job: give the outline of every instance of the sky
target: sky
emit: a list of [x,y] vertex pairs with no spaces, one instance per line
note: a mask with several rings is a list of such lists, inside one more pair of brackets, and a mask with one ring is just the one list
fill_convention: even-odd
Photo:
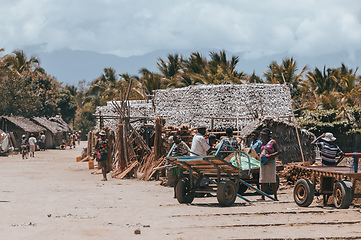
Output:
[[16,49],[21,49],[34,45],[42,45],[42,51],[51,52],[58,49],[66,48],[114,54],[123,57],[145,54],[160,49],[186,49],[209,48],[223,49],[233,52],[243,52],[245,58],[254,59],[285,52],[302,56],[317,56],[346,50],[351,57],[361,48],[361,0],[253,0],[129,0],[0,0],[0,48],[5,48],[5,53],[9,53]]

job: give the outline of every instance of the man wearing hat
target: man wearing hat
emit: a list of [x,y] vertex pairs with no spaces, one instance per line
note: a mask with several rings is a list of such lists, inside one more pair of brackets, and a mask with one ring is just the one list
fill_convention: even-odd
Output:
[[107,176],[106,178],[107,170],[107,166],[108,146],[108,139],[106,139],[106,132],[103,130],[101,130],[99,134],[100,136],[100,138],[98,139],[95,147],[97,151],[97,160],[98,162],[101,166],[103,177],[102,181],[107,181]]
[[34,157],[34,154],[36,149],[36,145],[37,141],[33,133],[31,133],[31,135],[28,141],[29,141],[30,149],[30,158],[31,156]]
[[[340,162],[341,162],[344,157],[344,154],[340,148],[334,143],[336,139],[333,135],[332,133],[328,132],[324,133],[313,141],[311,143],[312,145],[316,145],[320,150],[321,159],[322,161],[322,165],[327,166],[335,166]],[[338,161],[336,161],[336,157],[340,157]],[[324,140],[320,142],[317,141],[320,139]]]
[[191,156],[202,156],[207,155],[208,152],[211,148],[212,147],[208,144],[207,143],[205,138],[204,137],[206,130],[207,127],[204,125],[202,124],[197,127],[197,134],[193,137],[192,141],[191,150]]

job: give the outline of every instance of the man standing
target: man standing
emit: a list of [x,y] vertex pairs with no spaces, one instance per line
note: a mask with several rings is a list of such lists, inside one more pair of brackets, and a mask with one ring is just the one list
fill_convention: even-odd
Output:
[[[340,162],[341,162],[344,157],[344,153],[342,151],[334,142],[336,139],[333,135],[332,133],[328,132],[324,133],[313,141],[310,144],[315,145],[320,149],[320,153],[323,167],[324,166],[335,166]],[[317,142],[320,138],[324,141],[322,142]],[[338,161],[336,161],[336,157],[340,156],[338,157],[340,157]]]
[[227,144],[228,145],[221,148],[225,148],[226,151],[231,151],[234,149],[227,149],[230,148],[227,146],[231,146],[232,147],[235,149],[239,149],[239,143],[237,139],[233,137],[233,132],[232,128],[227,128],[226,131],[227,137],[224,137],[220,143],[218,144],[217,144],[216,148],[217,148],[223,143]]
[[41,142],[41,148],[44,152],[46,148],[46,137],[44,132],[43,131],[40,138]]
[[30,149],[30,158],[31,156],[34,157],[35,149],[37,140],[36,139],[33,133],[32,132],[31,136],[28,141],[29,141]]
[[252,142],[251,143],[250,148],[254,150],[257,154],[260,154],[261,150],[262,142],[259,138],[259,133],[257,131],[253,131],[251,135]]
[[193,137],[191,149],[191,156],[203,156],[208,154],[211,149],[212,148],[208,145],[204,136],[206,132],[206,126],[204,125],[199,125],[197,129],[197,134]]
[[107,172],[107,168],[106,163],[107,165],[108,147],[108,139],[106,139],[106,132],[103,130],[99,132],[100,138],[98,139],[95,147],[97,151],[97,160],[98,162],[101,166],[103,177],[102,181],[107,181],[107,177],[106,176]]

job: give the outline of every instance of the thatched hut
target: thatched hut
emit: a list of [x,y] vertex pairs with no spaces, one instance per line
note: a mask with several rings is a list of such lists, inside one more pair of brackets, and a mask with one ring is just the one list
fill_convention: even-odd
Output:
[[[245,142],[248,147],[251,141],[250,136],[253,131],[260,131],[264,128],[270,128],[272,132],[272,138],[276,140],[279,146],[280,150],[279,160],[284,164],[292,162],[298,162],[302,161],[301,153],[298,142],[295,128],[294,124],[279,120],[275,118],[269,117],[265,117],[263,118],[254,120],[240,131],[239,135]],[[315,137],[314,134],[304,129],[297,127],[304,156],[306,162],[315,158],[315,153],[314,148],[311,143]]]
[[277,117],[289,117],[292,113],[288,98],[289,94],[289,90],[287,86],[279,84],[223,84],[219,85],[197,85],[180,88],[170,89],[163,89],[155,91],[154,99],[155,115],[163,117],[167,120],[166,125],[180,126],[183,124],[187,124],[194,128],[200,123],[207,124],[210,129],[211,123],[211,117],[216,118],[214,122],[214,129],[221,130],[231,126],[241,128],[249,124],[252,120],[261,116],[269,115]]
[[61,145],[62,141],[62,138],[66,139],[68,129],[70,128],[62,126],[64,125],[57,122],[48,120],[46,117],[34,117],[30,119],[37,124],[47,129],[48,130],[45,134],[46,138],[46,147],[49,148],[54,148],[57,146]]
[[30,120],[23,117],[18,116],[14,117],[5,116],[1,116],[0,119],[0,129],[7,133],[11,133],[12,132],[15,139],[14,140],[15,142],[13,143],[16,148],[20,148],[21,136],[25,134],[28,138],[32,132],[37,137],[41,132],[45,132],[49,131],[45,128],[35,123]]

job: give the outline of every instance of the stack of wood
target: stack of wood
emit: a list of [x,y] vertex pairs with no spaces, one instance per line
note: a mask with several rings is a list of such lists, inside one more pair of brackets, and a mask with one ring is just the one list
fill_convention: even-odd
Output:
[[312,172],[296,167],[303,164],[298,163],[298,164],[295,163],[285,164],[283,170],[279,172],[282,177],[287,180],[287,184],[292,185],[296,183],[299,179],[303,178],[308,179],[312,181],[312,176],[313,178]]

